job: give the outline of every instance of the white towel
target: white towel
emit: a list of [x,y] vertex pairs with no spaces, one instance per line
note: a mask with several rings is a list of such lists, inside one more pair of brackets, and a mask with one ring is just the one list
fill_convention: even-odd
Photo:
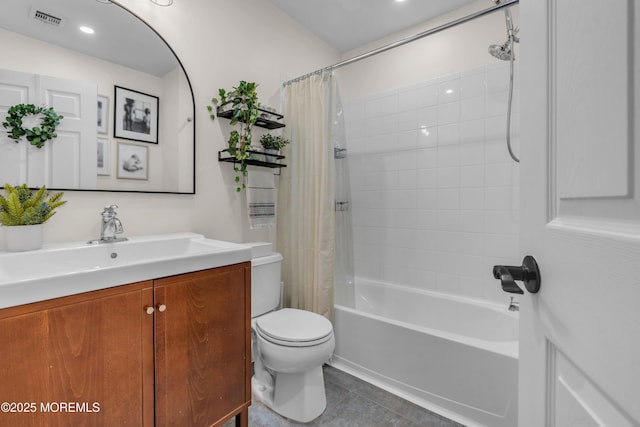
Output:
[[269,227],[275,225],[275,203],[276,197],[275,182],[275,178],[272,172],[266,171],[249,170],[247,180],[247,210],[251,229]]

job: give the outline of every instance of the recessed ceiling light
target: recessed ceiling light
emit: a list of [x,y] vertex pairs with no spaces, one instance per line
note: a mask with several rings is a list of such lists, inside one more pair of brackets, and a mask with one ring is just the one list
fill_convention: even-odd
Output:
[[91,28],[87,26],[80,26],[79,29],[83,32],[87,34],[93,34],[95,31]]

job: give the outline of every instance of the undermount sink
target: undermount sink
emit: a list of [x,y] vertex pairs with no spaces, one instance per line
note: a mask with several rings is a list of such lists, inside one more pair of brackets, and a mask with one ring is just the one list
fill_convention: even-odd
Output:
[[85,242],[45,245],[42,250],[14,253],[0,252],[0,308],[8,307],[115,286],[249,261],[251,257],[251,249],[244,245],[209,239],[199,234],[189,233],[129,237],[129,241],[92,245]]

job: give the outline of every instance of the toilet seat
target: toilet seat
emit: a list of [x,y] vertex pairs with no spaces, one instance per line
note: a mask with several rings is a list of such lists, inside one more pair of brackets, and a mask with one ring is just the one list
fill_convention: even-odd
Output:
[[332,324],[329,320],[318,314],[303,310],[286,308],[261,316],[255,320],[256,332],[264,339],[274,344],[290,347],[305,347],[319,345],[331,339],[333,332]]

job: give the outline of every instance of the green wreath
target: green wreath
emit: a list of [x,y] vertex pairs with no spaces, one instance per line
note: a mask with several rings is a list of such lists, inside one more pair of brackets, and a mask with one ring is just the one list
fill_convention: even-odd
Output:
[[[26,136],[27,141],[38,148],[41,148],[47,140],[51,140],[57,137],[55,130],[64,116],[58,115],[52,107],[37,107],[32,104],[18,104],[9,108],[6,119],[2,124],[4,128],[10,129],[8,137],[17,141],[16,144],[22,136]],[[24,129],[22,126],[22,119],[28,115],[37,115],[39,114],[43,115],[40,127],[36,126],[30,129]]]

